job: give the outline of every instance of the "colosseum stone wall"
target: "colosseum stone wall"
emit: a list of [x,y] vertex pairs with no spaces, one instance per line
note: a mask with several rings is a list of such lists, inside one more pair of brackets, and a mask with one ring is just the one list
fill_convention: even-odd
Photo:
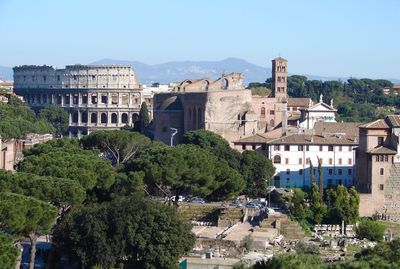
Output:
[[87,134],[95,130],[114,129],[118,129],[126,125],[131,126],[138,118],[140,107],[143,101],[143,95],[142,90],[137,80],[135,72],[131,67],[119,65],[101,65],[97,66],[87,65],[70,65],[65,67],[65,69],[57,69],[52,66],[39,66],[25,65],[23,66],[14,67],[14,92],[19,95],[23,96],[27,104],[34,108],[40,108],[52,105],[56,105],[62,107],[68,111],[69,115],[69,127],[70,135],[79,136],[82,134]]

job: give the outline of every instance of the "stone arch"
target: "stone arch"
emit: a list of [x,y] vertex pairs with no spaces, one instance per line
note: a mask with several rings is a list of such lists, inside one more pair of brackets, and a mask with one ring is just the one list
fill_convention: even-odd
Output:
[[74,123],[78,123],[78,111],[73,111],[72,114],[72,122]]
[[225,77],[223,80],[222,78],[221,84],[221,88],[224,90],[228,89],[229,85],[229,83],[227,79]]
[[117,113],[112,113],[111,116],[111,123],[113,124],[117,124],[118,122],[118,118]]
[[91,112],[90,121],[92,123],[97,123],[97,114],[98,113],[94,112],[92,114]]
[[102,124],[106,124],[107,122],[107,114],[108,113],[105,112],[101,113],[101,122]]
[[121,118],[121,122],[125,124],[129,123],[128,122],[128,114],[126,113],[122,113]]
[[87,123],[88,121],[88,112],[87,111],[83,111],[81,114],[81,122],[83,123]]
[[280,155],[275,155],[273,158],[273,163],[276,164],[281,164],[282,159]]
[[138,121],[139,117],[140,116],[136,113],[133,113],[132,116],[132,123],[136,123],[134,122]]

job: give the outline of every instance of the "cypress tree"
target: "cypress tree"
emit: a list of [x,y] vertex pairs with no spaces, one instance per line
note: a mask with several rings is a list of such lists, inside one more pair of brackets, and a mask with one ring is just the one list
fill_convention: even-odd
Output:
[[144,133],[146,132],[149,125],[149,115],[147,106],[146,102],[142,102],[141,108],[139,114],[138,121],[135,123],[134,130],[138,132]]
[[323,173],[322,164],[322,160],[320,159],[318,159],[318,167],[319,183],[319,188],[320,202],[323,203],[324,183]]

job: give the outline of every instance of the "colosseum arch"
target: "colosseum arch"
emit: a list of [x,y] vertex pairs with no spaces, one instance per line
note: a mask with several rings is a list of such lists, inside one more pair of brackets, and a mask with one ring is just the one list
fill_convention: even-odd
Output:
[[139,117],[140,116],[136,113],[133,113],[132,116],[132,123],[136,123],[134,122],[138,121]]
[[111,123],[113,124],[117,124],[118,122],[118,118],[117,113],[112,113],[111,116]]
[[103,112],[102,114],[101,112],[101,122],[102,124],[106,124],[107,122],[107,113]]
[[78,111],[73,111],[72,114],[72,122],[74,123],[78,123]]
[[128,114],[126,113],[122,113],[121,118],[121,122],[125,124],[129,123],[128,122]]
[[87,111],[83,111],[81,114],[81,122],[83,123],[87,123],[88,121],[88,112]]
[[94,112],[92,113],[91,114],[90,119],[90,123],[97,123],[97,114],[98,113]]

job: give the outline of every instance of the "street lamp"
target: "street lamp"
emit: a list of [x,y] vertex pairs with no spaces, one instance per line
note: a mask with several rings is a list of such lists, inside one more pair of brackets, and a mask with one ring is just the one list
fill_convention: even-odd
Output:
[[171,132],[170,145],[171,146],[175,145],[173,144],[174,136],[178,133],[178,129],[174,128],[170,128]]

